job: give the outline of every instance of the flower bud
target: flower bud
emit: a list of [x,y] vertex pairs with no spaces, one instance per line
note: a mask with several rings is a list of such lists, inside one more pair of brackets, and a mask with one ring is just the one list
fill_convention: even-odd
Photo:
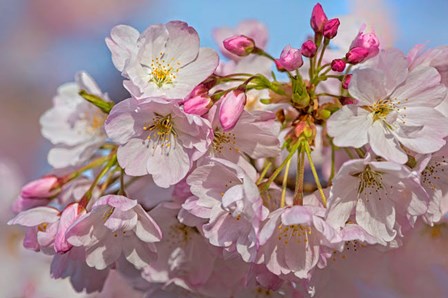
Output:
[[193,90],[183,103],[184,111],[188,114],[193,114],[201,116],[208,112],[209,108],[212,104],[212,101],[208,94],[209,90],[202,83]]
[[278,60],[276,60],[276,65],[288,71],[292,71],[296,70],[303,65],[303,61],[301,53],[302,52],[298,49],[292,48],[291,46],[287,45],[283,50]]
[[344,105],[357,104],[358,102],[359,101],[351,97],[342,97],[340,100],[341,104]]
[[201,116],[208,112],[210,106],[211,106],[212,102],[211,98],[207,96],[196,96],[185,101],[183,107],[184,105],[184,111],[188,114],[193,114]]
[[317,51],[317,47],[315,43],[311,40],[308,40],[302,44],[301,50],[301,54],[306,57],[310,58],[314,57]]
[[228,93],[221,99],[221,103],[219,111],[219,120],[222,127],[224,131],[228,131],[234,127],[239,119],[243,111],[247,100],[245,92],[237,89]]
[[231,37],[224,40],[223,43],[224,47],[231,53],[241,57],[246,56],[253,52],[255,48],[255,44],[254,40],[244,35],[236,35]]
[[323,34],[325,38],[329,39],[333,39],[337,34],[340,23],[340,22],[338,18],[335,18],[330,20],[325,24]]
[[315,33],[322,33],[324,29],[324,27],[328,20],[326,15],[320,3],[317,3],[314,7],[312,13],[310,24]]
[[363,62],[367,59],[369,54],[369,50],[365,48],[360,47],[356,47],[349,50],[349,51],[346,55],[346,59],[348,63],[356,65],[354,64],[357,64]]
[[352,77],[352,74],[348,74],[348,76],[347,74],[343,80],[342,85],[342,86],[344,89],[348,89],[349,87],[350,82]]
[[47,176],[30,182],[23,187],[20,193],[19,197],[14,203],[13,208],[12,206],[14,212],[20,212],[34,207],[46,205],[53,196],[57,195],[60,191],[59,179],[55,176]]
[[379,48],[380,44],[378,39],[375,33],[374,32],[366,33],[364,31],[366,26],[362,26],[364,27],[361,27],[360,31],[351,44],[350,49],[357,48],[355,47],[360,47],[368,50],[368,54],[366,58],[367,59],[371,58],[375,56],[379,53]]
[[316,135],[316,125],[315,127],[314,123],[309,123],[308,121],[304,120],[302,120],[295,126],[294,131],[295,136],[298,138],[302,136],[306,138],[307,139],[314,139]]
[[339,72],[343,72],[346,66],[346,62],[342,59],[334,59],[331,63],[331,69],[334,71]]

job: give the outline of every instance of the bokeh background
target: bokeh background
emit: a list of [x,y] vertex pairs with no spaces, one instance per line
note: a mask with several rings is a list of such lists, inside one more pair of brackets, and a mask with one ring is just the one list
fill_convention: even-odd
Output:
[[[315,1],[307,0],[230,0],[222,1],[198,0],[0,0],[0,197],[2,205],[0,216],[0,238],[0,275],[5,277],[0,278],[0,297],[58,297],[62,290],[68,298],[72,294],[66,282],[50,282],[47,270],[47,261],[38,259],[34,254],[26,253],[26,260],[20,246],[20,232],[16,229],[6,228],[4,224],[12,215],[9,211],[9,203],[15,198],[20,184],[44,174],[49,168],[45,158],[50,145],[40,136],[39,117],[50,106],[57,87],[65,82],[72,81],[75,73],[80,70],[85,70],[97,80],[101,88],[115,100],[125,99],[126,95],[119,72],[113,67],[109,52],[104,41],[113,26],[122,23],[131,25],[141,30],[152,24],[177,19],[184,20],[197,29],[201,38],[202,46],[218,48],[212,37],[212,30],[217,27],[234,26],[244,19],[257,19],[265,23],[269,29],[270,35],[268,50],[277,57],[284,45],[289,44],[298,47],[310,32],[309,17]],[[351,15],[373,27],[380,37],[383,46],[395,46],[406,52],[417,44],[425,44],[430,47],[448,44],[447,20],[448,0],[321,0],[328,17]]]

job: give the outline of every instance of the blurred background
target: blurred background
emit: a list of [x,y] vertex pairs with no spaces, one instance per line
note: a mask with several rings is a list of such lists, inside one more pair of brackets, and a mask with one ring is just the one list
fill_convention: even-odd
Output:
[[[40,136],[39,116],[50,107],[57,87],[63,83],[71,81],[78,70],[85,70],[95,78],[103,90],[108,92],[112,99],[119,100],[126,98],[120,74],[112,65],[110,54],[104,42],[113,26],[122,23],[132,25],[141,31],[151,24],[177,19],[186,21],[198,30],[203,46],[218,49],[212,38],[212,30],[217,27],[226,26],[233,27],[245,19],[258,19],[266,24],[270,33],[268,49],[274,56],[278,56],[282,48],[287,44],[298,47],[311,32],[309,19],[312,8],[316,2],[309,0],[262,0],[252,1],[230,0],[223,1],[197,0],[76,0],[0,0],[0,194],[3,205],[1,213],[1,247],[0,258],[7,258],[6,266],[2,266],[1,275],[9,271],[8,278],[0,280],[0,297],[34,297],[39,294],[45,297],[58,297],[46,288],[42,279],[49,280],[46,262],[24,264],[22,251],[17,248],[20,236],[16,230],[5,229],[4,224],[11,216],[7,206],[15,197],[21,184],[45,173],[49,168],[45,158],[50,145]],[[395,46],[406,52],[417,44],[425,44],[430,47],[448,44],[447,21],[448,0],[321,0],[322,4],[329,18],[351,15],[374,28],[379,36],[383,46]],[[44,273],[34,270],[29,267],[42,268]],[[68,289],[67,283],[60,283],[61,288]],[[6,287],[9,292],[3,293]]]

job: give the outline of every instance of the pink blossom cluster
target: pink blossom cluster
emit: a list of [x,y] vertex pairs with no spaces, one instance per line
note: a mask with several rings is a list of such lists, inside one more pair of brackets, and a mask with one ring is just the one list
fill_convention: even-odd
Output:
[[[51,276],[55,278],[69,278],[76,291],[101,292],[109,275],[119,273],[132,288],[151,297],[305,297],[321,291],[313,279],[351,245],[375,247],[380,251],[396,248],[419,221],[430,226],[444,225],[448,208],[448,59],[448,47],[424,51],[420,45],[406,55],[397,49],[382,49],[378,37],[363,26],[346,48],[335,48],[331,41],[338,38],[340,19],[329,19],[318,3],[313,10],[310,22],[314,35],[297,48],[287,44],[277,58],[266,51],[268,36],[265,26],[256,21],[245,21],[236,28],[216,29],[214,36],[227,60],[221,60],[213,49],[201,48],[198,33],[186,23],[178,21],[150,26],[142,33],[127,25],[115,26],[106,40],[114,65],[124,78],[123,85],[129,93],[129,98],[113,102],[84,71],[76,75],[76,81],[59,87],[52,108],[41,117],[42,134],[54,145],[47,157],[54,171],[25,185],[13,207],[17,215],[8,223],[26,227],[24,242],[26,248],[52,256]],[[276,77],[280,72],[288,80],[280,82]]]

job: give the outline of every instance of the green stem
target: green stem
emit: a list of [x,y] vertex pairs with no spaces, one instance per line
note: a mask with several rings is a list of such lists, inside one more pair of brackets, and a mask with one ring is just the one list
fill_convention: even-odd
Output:
[[320,94],[316,94],[316,96],[327,96],[336,98],[340,98],[342,96],[328,93],[318,93]]
[[84,195],[80,203],[82,205],[85,207],[87,206],[92,196],[93,192],[93,191],[103,176],[116,164],[117,160],[117,156],[115,152],[114,151],[112,156],[109,155],[108,158],[110,158],[108,163],[106,165],[95,178],[91,185],[91,186]]
[[300,146],[300,142],[296,142],[292,148],[289,154],[279,167],[277,168],[269,178],[267,182],[263,184],[262,189],[262,191],[264,191],[268,190],[270,185],[280,173],[292,157],[299,147]]
[[324,44],[321,51],[319,59],[317,66],[317,68],[320,68],[323,58],[325,51],[329,43],[329,40],[325,39]]
[[78,177],[84,172],[90,169],[97,167],[101,165],[109,159],[109,156],[102,156],[104,157],[100,157],[94,160],[88,164],[80,168],[74,172],[73,172],[64,179],[64,182],[68,182]]
[[331,171],[330,176],[328,180],[328,186],[332,185],[332,181],[334,177],[335,173],[335,147],[333,143],[331,141]]
[[118,194],[120,195],[124,195],[126,194],[125,190],[124,175],[124,169],[121,169],[120,174],[120,188]]
[[271,161],[267,161],[265,164],[265,165],[256,183],[258,186],[261,183],[265,176],[268,171],[272,165],[272,162]]
[[291,161],[293,159],[291,159],[287,162],[286,166],[282,183],[282,190],[280,207],[282,208],[286,206],[286,195],[287,183]]
[[327,203],[327,200],[325,195],[321,184],[314,164],[311,155],[311,151],[308,142],[304,142],[305,146],[305,151],[307,155],[311,169],[312,172],[317,186],[322,199],[323,206],[326,207]]

